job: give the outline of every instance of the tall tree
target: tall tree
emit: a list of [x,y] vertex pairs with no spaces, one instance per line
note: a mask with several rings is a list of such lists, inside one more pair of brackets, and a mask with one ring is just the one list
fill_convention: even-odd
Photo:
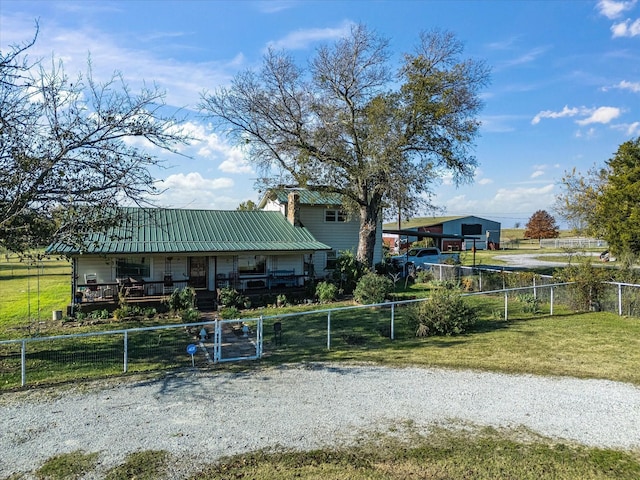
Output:
[[630,140],[620,145],[614,157],[605,162],[605,167],[593,167],[584,175],[574,170],[566,174],[562,181],[563,191],[557,198],[557,210],[570,221],[579,222],[585,233],[605,239],[608,243],[611,250],[616,256],[630,258],[640,254],[640,136],[634,140]]
[[463,50],[462,44],[450,33],[437,31],[421,35],[415,52],[406,54],[395,76],[392,71],[387,41],[360,24],[352,28],[349,35],[333,44],[320,47],[308,63],[308,70],[298,66],[287,52],[268,51],[260,71],[247,71],[236,75],[230,87],[202,94],[201,110],[237,144],[246,147],[250,159],[262,174],[261,189],[284,184],[296,184],[314,190],[338,193],[342,195],[347,210],[359,213],[361,230],[356,258],[369,266],[372,262],[378,221],[381,217],[383,204],[410,216],[427,202],[433,185],[448,170],[457,183],[471,180],[477,163],[470,151],[480,126],[476,117],[482,106],[478,91],[488,83],[489,71],[483,62],[460,58]]
[[94,80],[89,62],[87,74],[71,80],[65,73],[61,63],[53,61],[49,69],[39,62],[29,63],[26,53],[35,40],[0,53],[0,247],[18,252],[53,241],[61,241],[82,247],[86,231],[117,225],[121,219],[114,212],[121,201],[143,203],[156,192],[155,182],[149,170],[162,162],[141,145],[172,151],[187,140],[175,118],[164,114],[164,93],[155,88],[144,87],[138,95],[131,92],[121,75],[116,73],[107,82],[101,83]]
[[561,186],[563,190],[556,198],[554,209],[572,228],[578,234],[584,234],[596,236],[602,235],[595,219],[597,199],[606,183],[607,169],[592,166],[585,175],[574,168],[563,176],[561,180]]
[[621,144],[614,157],[607,161],[606,176],[606,182],[597,197],[594,222],[596,229],[602,232],[612,251],[617,255],[640,255],[640,137]]
[[530,218],[525,227],[524,237],[527,238],[543,239],[552,238],[557,238],[559,235],[559,228],[554,217],[545,210],[537,210]]

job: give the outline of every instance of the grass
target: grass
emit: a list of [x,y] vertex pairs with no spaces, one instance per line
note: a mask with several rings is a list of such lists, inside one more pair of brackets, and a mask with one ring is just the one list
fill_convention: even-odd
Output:
[[71,268],[68,261],[54,258],[44,258],[36,263],[21,260],[16,256],[9,255],[0,257],[0,307],[0,338],[20,337],[27,333],[37,329],[41,322],[45,322],[52,318],[52,311],[57,310],[65,311],[70,298],[71,286]]
[[[463,425],[450,428],[434,428],[429,435],[418,434],[412,424],[395,426],[386,432],[370,433],[364,432],[354,444],[330,447],[308,451],[297,451],[278,448],[241,454],[211,462],[205,459],[185,468],[189,479],[254,479],[287,480],[296,479],[369,480],[373,479],[400,480],[415,478],[436,480],[455,479],[493,480],[498,479],[538,480],[543,479],[566,480],[630,480],[640,478],[640,456],[631,452],[592,448],[550,440],[523,429],[515,430],[500,430]],[[35,472],[37,478],[56,480],[81,478],[92,473],[108,480],[135,479],[170,479],[169,466],[191,461],[178,458],[164,451],[149,450],[130,454],[123,463],[111,468],[104,473],[96,471],[98,455],[74,452],[53,457]]]
[[500,432],[490,429],[468,429],[455,431],[439,429],[427,437],[405,432],[401,436],[390,434],[364,438],[359,445],[339,448],[329,448],[307,452],[285,451],[274,452],[260,451],[245,455],[238,455],[205,468],[191,479],[246,478],[281,480],[297,478],[306,479],[362,480],[369,479],[464,479],[485,480],[501,479],[538,480],[542,478],[565,479],[636,479],[640,474],[640,463],[637,457],[627,453],[553,443],[526,433],[530,438],[522,442],[523,432]]
[[[327,314],[319,313],[310,316],[276,317],[265,320],[265,356],[257,365],[277,365],[282,363],[310,361],[367,362],[392,366],[425,366],[617,380],[640,385],[640,320],[604,313],[575,314],[557,308],[554,316],[529,314],[517,300],[510,303],[508,321],[502,319],[503,297],[469,297],[480,310],[482,319],[470,333],[452,337],[415,338],[406,323],[407,308],[395,309],[395,341],[389,341],[389,310],[368,308],[332,313],[331,351],[326,349]],[[357,444],[303,452],[283,450],[259,451],[227,458],[217,462],[200,462],[192,478],[347,479],[396,479],[413,478],[444,479],[631,479],[640,478],[639,454],[558,443],[521,431],[496,431],[466,426],[456,430],[436,430],[429,436],[418,435],[408,426],[398,426],[385,434],[366,433]],[[89,337],[80,341],[52,344],[30,353],[29,380],[37,384],[120,375],[120,338]],[[188,366],[189,360],[182,347],[189,341],[183,330],[130,336],[131,369],[140,372]],[[33,322],[25,308],[25,290],[33,281],[26,282],[26,265],[3,265],[0,274],[2,291],[15,291],[12,296],[0,298],[0,336],[22,337]],[[148,450],[129,455],[123,463],[99,475],[105,478],[169,478],[168,470],[191,460],[177,458],[166,452]],[[34,472],[36,478],[85,478],[100,469],[99,454],[78,451],[52,457]],[[61,309],[60,299],[68,298],[68,264],[51,260],[40,277],[40,312]],[[151,324],[155,321],[106,323],[80,327],[62,327],[45,320],[42,328],[49,334],[127,328]],[[9,363],[20,356],[0,351],[0,390],[19,384],[19,368],[8,376]],[[283,323],[283,342],[277,346],[269,335],[276,320]],[[424,295],[419,284],[399,293],[399,297]],[[198,368],[255,369],[256,363],[213,368],[201,363]],[[296,312],[293,308],[260,311],[266,316]],[[112,364],[101,359],[112,357],[118,359]]]

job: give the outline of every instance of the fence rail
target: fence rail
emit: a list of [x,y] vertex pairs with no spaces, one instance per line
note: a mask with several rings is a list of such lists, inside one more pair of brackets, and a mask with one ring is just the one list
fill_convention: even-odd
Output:
[[[186,367],[193,365],[200,367],[225,362],[258,359],[284,350],[297,352],[301,357],[319,355],[328,350],[351,348],[358,345],[383,346],[399,338],[407,338],[413,334],[407,327],[408,306],[428,299],[421,298],[392,301],[373,305],[357,305],[304,312],[296,312],[245,319],[222,320],[53,336],[0,341],[0,388],[24,386],[28,383],[55,382],[81,378]],[[558,305],[574,308],[571,283],[553,283],[551,278],[520,276],[519,282],[528,284],[505,287],[506,283],[517,283],[515,277],[475,269],[467,278],[472,280],[468,285],[485,286],[463,294],[470,297],[485,296],[491,298],[501,319],[508,320],[513,314],[523,312],[523,302],[535,300],[538,315],[553,315]],[[593,310],[614,312],[620,315],[640,316],[640,285],[607,282],[599,303],[588,306]],[[196,345],[195,353],[189,356],[187,345]],[[485,288],[497,285],[492,291]]]
[[608,243],[602,239],[581,237],[574,237],[570,238],[541,239],[539,243],[541,248],[597,248],[608,249]]

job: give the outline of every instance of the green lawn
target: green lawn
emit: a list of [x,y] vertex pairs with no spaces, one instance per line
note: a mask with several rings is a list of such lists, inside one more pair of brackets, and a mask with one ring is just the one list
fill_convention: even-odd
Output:
[[[517,301],[510,302],[508,322],[502,319],[503,297],[468,297],[480,310],[481,321],[468,334],[449,337],[416,338],[407,326],[407,308],[395,309],[395,340],[390,341],[390,309],[363,308],[331,313],[331,350],[327,350],[327,313],[303,316],[295,307],[246,312],[247,316],[265,315],[265,357],[260,361],[214,366],[200,361],[197,368],[247,370],[284,363],[310,361],[365,362],[394,366],[410,365],[617,380],[640,385],[640,319],[605,313],[578,314],[556,307],[555,316],[548,316],[548,306],[542,305],[542,315],[533,316]],[[436,430],[431,436],[419,436],[406,424],[387,434],[366,434],[357,445],[302,452],[279,450],[238,455],[216,462],[203,462],[194,478],[345,479],[397,479],[414,478],[437,479],[633,479],[640,478],[640,453],[590,448],[554,442],[526,432],[494,431],[467,426],[461,431]],[[50,321],[50,310],[63,309],[68,297],[69,264],[51,260],[37,276],[32,267],[1,261],[0,335],[5,338],[23,338],[36,321],[47,334],[126,328],[161,323],[162,319],[66,327]],[[78,341],[62,341],[31,351],[29,378],[34,384],[121,375],[121,339],[117,337],[91,337]],[[131,370],[137,372],[186,367],[189,361],[182,348],[189,339],[183,330],[131,336]],[[107,478],[168,478],[172,464],[183,461],[164,452],[144,451],[128,456],[121,465],[110,471]],[[35,472],[37,478],[80,478],[97,467],[94,453],[75,452],[53,457]],[[0,390],[19,386],[19,352],[0,351]],[[271,334],[274,321],[283,322],[283,343],[276,345]],[[424,286],[416,285],[400,295],[417,296],[425,294]],[[40,323],[34,298],[38,283],[40,290]]]
[[4,255],[0,257],[0,312],[0,339],[9,338],[19,338],[31,331],[37,329],[40,322],[48,323],[51,319],[53,310],[65,311],[71,297],[71,267],[69,261],[53,258],[45,258],[36,263],[26,261],[20,261],[17,256],[9,256],[8,260]]

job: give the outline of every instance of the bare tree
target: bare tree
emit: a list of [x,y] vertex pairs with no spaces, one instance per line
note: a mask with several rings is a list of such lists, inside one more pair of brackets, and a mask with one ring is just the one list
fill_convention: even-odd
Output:
[[414,53],[407,54],[395,75],[389,64],[388,42],[361,25],[353,26],[349,35],[332,45],[319,48],[306,69],[298,66],[287,52],[268,51],[260,71],[247,71],[236,75],[230,87],[202,94],[201,110],[237,144],[246,147],[252,161],[261,173],[260,187],[267,188],[284,184],[296,184],[310,189],[341,194],[348,210],[359,213],[360,231],[357,258],[368,265],[372,263],[377,227],[384,205],[390,206],[406,215],[413,214],[428,201],[433,184],[447,171],[452,173],[456,183],[472,179],[476,162],[470,151],[480,126],[475,117],[482,106],[477,93],[488,81],[488,70],[482,62],[460,59],[463,45],[447,32],[423,34]]
[[122,220],[116,207],[124,201],[141,204],[157,191],[149,169],[161,165],[161,160],[149,153],[150,147],[175,152],[175,147],[187,140],[176,118],[165,114],[164,93],[156,87],[146,87],[136,94],[131,92],[121,74],[116,73],[103,84],[94,80],[89,61],[86,75],[71,80],[65,73],[62,64],[54,59],[47,69],[41,61],[29,63],[26,52],[35,41],[35,36],[33,41],[0,53],[0,246],[13,251],[22,251],[54,240],[81,247],[89,231],[116,225]]

